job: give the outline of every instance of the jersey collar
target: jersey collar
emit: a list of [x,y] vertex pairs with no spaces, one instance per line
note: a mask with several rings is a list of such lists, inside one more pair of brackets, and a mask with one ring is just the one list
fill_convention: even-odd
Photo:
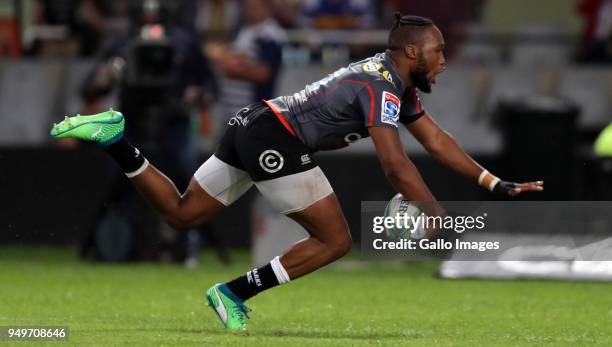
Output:
[[405,87],[403,81],[400,77],[385,53],[381,53],[382,57],[382,63],[385,69],[389,71],[390,74],[394,84],[397,88],[399,90],[404,93]]

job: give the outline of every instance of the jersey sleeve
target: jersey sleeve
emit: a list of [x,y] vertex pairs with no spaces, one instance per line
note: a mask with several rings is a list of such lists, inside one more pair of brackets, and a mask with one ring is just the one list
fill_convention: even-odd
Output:
[[400,117],[401,101],[399,94],[396,89],[391,84],[386,81],[375,81],[373,82],[363,82],[364,88],[361,89],[357,96],[359,106],[363,113],[366,127],[383,127],[398,128],[398,122]]
[[399,122],[403,124],[407,124],[411,123],[415,121],[425,114],[425,112],[420,101],[416,88],[413,87],[406,90],[402,98],[402,100],[399,118]]

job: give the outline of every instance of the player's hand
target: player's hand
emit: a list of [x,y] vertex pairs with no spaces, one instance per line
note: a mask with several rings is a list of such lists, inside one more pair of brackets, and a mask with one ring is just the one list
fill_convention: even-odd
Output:
[[539,192],[544,190],[544,181],[538,181],[523,183],[517,183],[505,181],[500,181],[494,186],[493,192],[511,196],[514,197],[524,192],[530,191]]

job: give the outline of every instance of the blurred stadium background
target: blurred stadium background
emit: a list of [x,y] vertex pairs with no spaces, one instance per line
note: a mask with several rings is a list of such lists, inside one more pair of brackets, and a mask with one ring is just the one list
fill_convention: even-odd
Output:
[[[376,0],[194,0],[172,1],[126,0],[0,0],[0,252],[5,263],[27,258],[28,250],[15,251],[15,246],[60,246],[87,259],[114,261],[137,260],[198,264],[200,250],[215,252],[223,263],[238,261],[228,249],[251,249],[258,242],[253,262],[268,260],[270,239],[282,245],[299,236],[283,233],[286,221],[277,219],[253,189],[248,195],[200,230],[176,232],[159,222],[145,203],[137,198],[113,163],[98,148],[71,142],[55,142],[47,135],[51,124],[69,114],[97,112],[111,106],[126,112],[137,143],[183,187],[204,158],[211,154],[231,112],[262,95],[289,94],[349,63],[384,50],[394,11],[431,17],[446,35],[448,68],[439,78],[431,95],[421,95],[425,108],[474,157],[496,175],[510,180],[545,179],[546,192],[520,199],[571,201],[612,199],[612,143],[595,152],[594,142],[612,119],[612,0],[430,0],[426,1]],[[359,242],[360,201],[388,200],[394,193],[382,174],[371,142],[365,140],[340,151],[316,155],[339,197],[355,238]],[[489,200],[497,198],[435,163],[406,131],[401,131],[406,150],[439,200]],[[205,272],[212,258],[199,267]],[[36,250],[34,259],[46,259]]]

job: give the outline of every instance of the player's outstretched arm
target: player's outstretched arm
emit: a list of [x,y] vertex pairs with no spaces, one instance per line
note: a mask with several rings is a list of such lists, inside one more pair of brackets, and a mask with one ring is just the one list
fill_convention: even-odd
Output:
[[482,186],[494,192],[508,195],[513,197],[523,192],[530,191],[543,191],[543,181],[537,181],[525,183],[518,183],[503,181],[491,174],[473,159],[460,147],[449,133],[443,130],[427,113],[414,122],[406,125],[407,128],[412,134],[425,148],[432,156],[442,163],[455,171],[471,180],[476,181]]
[[[369,127],[369,133],[373,141],[383,170],[390,184],[408,200],[420,202],[426,201],[431,202],[437,201],[424,182],[418,170],[406,155],[398,133],[396,129],[383,127]],[[421,206],[427,215],[445,215],[445,211],[436,203],[428,203]]]

